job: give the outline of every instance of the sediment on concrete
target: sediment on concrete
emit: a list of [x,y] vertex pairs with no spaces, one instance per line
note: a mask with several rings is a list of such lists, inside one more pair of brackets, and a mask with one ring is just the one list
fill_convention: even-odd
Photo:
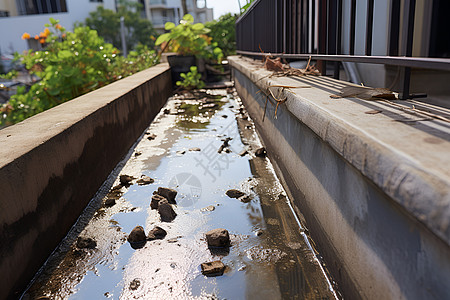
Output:
[[0,256],[0,273],[2,277],[0,284],[0,299],[16,298],[73,224],[109,174],[124,156],[160,110],[172,92],[170,69],[167,64],[160,64],[65,103],[0,131]]
[[[367,101],[354,98],[332,99],[329,95],[336,94],[348,83],[325,77],[277,77],[263,68],[261,62],[239,57],[229,57],[237,90],[255,123],[278,173],[289,193],[295,209],[309,229],[329,268],[344,294],[344,297],[374,299],[441,299],[450,295],[448,280],[450,276],[450,158],[450,131],[448,123],[410,114],[384,101]],[[280,99],[286,98],[285,102],[277,106],[272,96],[269,101],[264,93],[269,86],[288,86],[292,88],[271,87],[273,94]]]

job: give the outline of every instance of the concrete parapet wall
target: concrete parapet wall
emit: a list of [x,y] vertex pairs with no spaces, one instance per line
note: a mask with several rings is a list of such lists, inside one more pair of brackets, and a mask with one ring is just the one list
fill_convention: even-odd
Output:
[[[238,57],[229,57],[237,90],[255,123],[278,173],[287,188],[296,210],[309,229],[314,240],[345,297],[351,299],[445,299],[450,294],[450,201],[450,128],[447,123],[409,114],[393,105],[382,101],[366,101],[355,98],[333,99],[329,95],[338,93],[347,83],[324,77],[276,77],[261,67],[261,62]],[[273,99],[269,101],[262,92],[275,85],[297,87],[289,90],[278,87],[270,88],[275,96],[286,101],[278,106],[275,117],[276,106]]]
[[172,92],[170,69],[167,64],[161,64],[60,105],[0,131],[0,275],[0,299],[16,298],[45,260],[65,235],[111,171],[124,156],[160,110]]

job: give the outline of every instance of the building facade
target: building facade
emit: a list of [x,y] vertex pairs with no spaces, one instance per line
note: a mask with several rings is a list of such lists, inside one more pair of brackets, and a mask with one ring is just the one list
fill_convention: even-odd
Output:
[[22,33],[26,32],[33,36],[38,35],[44,28],[44,24],[49,23],[49,18],[60,19],[60,24],[72,31],[74,22],[80,22],[84,21],[91,11],[96,10],[97,6],[101,5],[110,9],[115,9],[115,0],[13,0],[0,0],[0,34],[2,38],[0,42],[0,51],[3,56],[11,56],[15,51],[20,53],[29,48],[28,40],[21,40]]
[[[155,29],[160,33],[164,33],[164,24],[167,22],[172,22],[176,24],[180,21],[184,14],[182,6],[181,0],[146,0],[147,2],[145,8],[147,17],[152,23]],[[207,7],[206,0],[187,0],[186,2],[187,12],[193,16],[196,23],[204,23],[213,20],[213,9]]]

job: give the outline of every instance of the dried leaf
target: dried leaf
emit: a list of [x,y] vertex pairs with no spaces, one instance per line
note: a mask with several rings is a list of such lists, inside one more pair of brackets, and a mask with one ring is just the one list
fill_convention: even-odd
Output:
[[280,58],[272,59],[270,57],[266,57],[265,64],[266,69],[270,71],[274,71],[279,72],[284,70],[283,67],[283,65]]
[[[283,65],[280,57],[274,59],[270,53],[268,54],[264,55],[262,59],[264,65],[267,70],[276,72],[271,75],[280,76],[302,76],[309,75],[320,76],[321,74],[319,70],[314,65],[310,65],[311,57],[308,61],[307,65],[305,69],[299,69],[293,68],[288,65]],[[261,53],[265,53],[259,46]]]
[[380,110],[373,110],[365,112],[365,114],[377,114],[383,112]]
[[358,97],[364,100],[378,100],[382,99],[391,100],[396,100],[397,98],[395,93],[387,89],[383,88],[373,88],[361,86],[347,86],[342,88],[339,95],[330,95],[331,99],[332,98]]
[[423,121],[430,121],[434,119],[432,118],[422,118],[420,119],[397,119],[393,121],[395,121],[407,124],[410,125],[414,125],[418,123],[416,122]]

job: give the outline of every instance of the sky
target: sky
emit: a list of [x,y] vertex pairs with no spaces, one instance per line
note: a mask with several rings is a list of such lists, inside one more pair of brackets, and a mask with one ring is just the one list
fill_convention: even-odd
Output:
[[[207,0],[206,3],[207,3],[207,7],[215,9],[214,10],[214,19],[217,19],[222,15],[229,12],[234,13],[239,13],[239,7],[238,0]],[[241,5],[245,5],[246,1],[247,0],[239,0],[241,1]]]

